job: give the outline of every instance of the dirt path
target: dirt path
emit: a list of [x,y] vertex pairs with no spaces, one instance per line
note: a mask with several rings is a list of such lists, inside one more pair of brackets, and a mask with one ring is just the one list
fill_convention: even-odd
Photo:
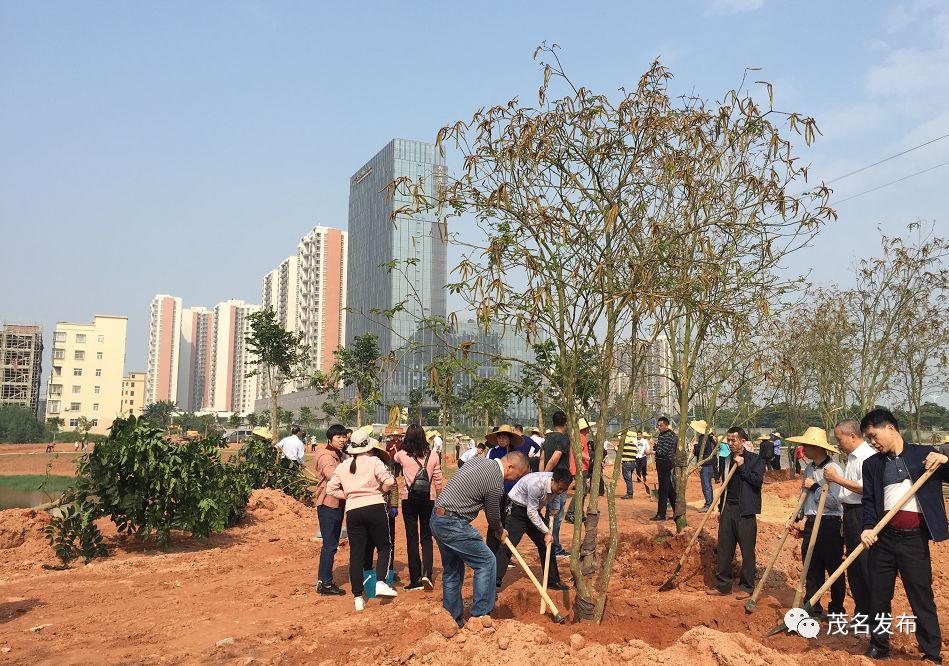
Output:
[[[604,625],[556,624],[538,614],[538,598],[523,572],[510,570],[489,627],[472,621],[460,633],[440,607],[440,590],[404,593],[386,607],[373,600],[362,615],[353,614],[351,597],[321,598],[313,590],[319,545],[315,512],[273,491],[255,491],[247,518],[237,527],[206,542],[178,538],[167,554],[147,548],[106,529],[112,557],[66,571],[45,571],[40,565],[54,561],[42,534],[46,516],[25,510],[0,511],[0,663],[31,664],[229,662],[243,663],[394,664],[544,663],[735,664],[863,663],[864,639],[821,636],[811,641],[792,636],[764,637],[790,603],[801,560],[796,546],[786,549],[755,615],[745,615],[741,601],[709,598],[703,593],[712,580],[716,518],[711,518],[699,550],[682,571],[679,588],[662,594],[656,590],[673,567],[690,532],[674,536],[671,521],[657,526],[646,519],[656,511],[654,502],[645,498],[639,485],[634,500],[618,500],[622,536]],[[796,497],[796,483],[784,482],[765,486],[765,516],[786,516]],[[932,548],[937,600],[944,620],[949,618],[949,584],[946,548],[941,545]],[[779,523],[760,522],[757,554],[761,567],[779,534]],[[905,659],[919,660],[913,638],[897,636],[893,643]],[[348,549],[343,547],[336,558],[335,577],[347,590]],[[407,577],[401,518],[397,524],[397,569]],[[901,591],[894,602],[894,613],[909,612]],[[690,483],[689,500],[699,507],[701,491]],[[536,554],[524,548],[526,559],[536,567]],[[562,538],[569,539],[571,526],[565,523]],[[699,515],[690,510],[690,523],[697,524]]]

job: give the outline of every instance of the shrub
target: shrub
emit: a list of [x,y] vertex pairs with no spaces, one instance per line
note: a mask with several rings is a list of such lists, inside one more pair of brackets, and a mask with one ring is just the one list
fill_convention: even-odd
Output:
[[18,405],[0,405],[0,442],[21,443],[42,442],[47,440],[49,435],[46,424],[39,422],[33,412],[26,408]]
[[252,488],[270,488],[280,490],[291,497],[308,505],[313,504],[313,494],[309,487],[310,482],[304,474],[302,466],[286,459],[272,443],[251,437],[242,447],[237,454],[238,464],[247,481]]

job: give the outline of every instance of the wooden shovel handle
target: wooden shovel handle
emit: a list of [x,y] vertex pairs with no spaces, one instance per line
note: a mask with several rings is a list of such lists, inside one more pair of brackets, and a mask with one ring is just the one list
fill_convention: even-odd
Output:
[[[684,563],[690,551],[700,534],[712,512],[711,508],[704,513],[698,527],[691,537],[685,550],[678,563],[678,569]],[[733,464],[720,487],[716,491],[713,496],[712,506],[717,506],[719,499],[739,466]]]
[[[880,521],[871,531],[872,536],[877,536],[896,514],[916,493],[919,489],[939,467],[941,463],[925,471],[913,485],[896,504]],[[830,577],[826,580],[824,584],[807,602],[807,606],[812,606],[848,568],[866,548],[862,541],[851,553]]]
[[510,542],[509,538],[505,537],[504,543],[512,553],[524,571],[540,594],[542,598],[550,607],[551,611],[555,617],[560,615],[558,608],[550,598],[547,592],[542,587],[514,545]]
[[[543,580],[542,588],[546,592],[548,584],[551,556],[552,542],[546,546],[546,558],[544,563]],[[555,516],[551,515],[548,522],[548,530],[552,535]],[[540,610],[540,614],[544,614],[546,611],[546,602],[542,595]]]
[[[821,497],[818,503],[817,511],[813,528],[804,559],[802,572],[797,585],[794,601],[792,608],[798,608],[804,593],[804,584],[815,547],[822,518],[828,492],[829,483],[822,485]],[[805,490],[810,493],[810,488]]]
[[801,509],[805,500],[808,490],[804,488],[800,494],[798,503],[785,526],[783,534],[771,556],[769,562],[763,575],[757,584],[755,589],[751,597],[751,602],[756,602],[759,597],[770,574],[789,536],[788,528]]

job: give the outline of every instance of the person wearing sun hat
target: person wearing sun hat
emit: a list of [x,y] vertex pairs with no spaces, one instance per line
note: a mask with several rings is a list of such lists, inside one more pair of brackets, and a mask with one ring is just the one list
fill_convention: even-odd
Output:
[[[843,476],[843,471],[837,463],[832,461],[829,454],[839,454],[838,449],[828,441],[826,433],[822,428],[809,427],[802,436],[788,437],[788,441],[803,445],[805,455],[810,461],[804,471],[802,487],[808,490],[797,522],[791,526],[791,530],[802,536],[801,553],[804,561],[813,531],[822,493],[827,493],[822,516],[806,578],[806,598],[810,598],[823,584],[826,576],[835,572],[843,560],[844,545],[842,533],[843,508],[839,498],[841,486],[825,478],[825,473],[832,478]],[[831,587],[831,597],[828,611],[832,614],[843,614],[846,594],[846,579],[841,575]],[[821,603],[818,599],[813,605],[812,615],[818,617],[823,614]]]
[[387,467],[388,457],[384,447],[375,439],[370,436],[371,426],[367,432],[366,426],[353,433],[347,451],[352,459],[339,464],[328,484],[327,491],[332,496],[345,501],[346,522],[350,543],[350,560],[349,571],[355,610],[362,611],[365,605],[363,568],[368,544],[372,545],[379,553],[376,569],[375,595],[382,597],[395,597],[398,593],[385,582],[389,567],[389,558],[391,546],[386,494],[396,485],[395,479]]
[[771,432],[771,439],[773,447],[773,456],[771,460],[771,468],[779,472],[781,468],[781,460],[783,443],[782,442],[783,435],[778,431]]
[[759,447],[758,453],[759,455],[765,463],[766,469],[770,469],[773,455],[774,447],[769,434],[763,434],[758,437]]
[[703,420],[693,420],[689,425],[698,436],[693,445],[693,455],[701,466],[700,473],[700,478],[704,501],[704,505],[698,512],[706,512],[711,508],[714,496],[712,485],[712,479],[714,475],[717,463],[716,447],[714,438],[709,434],[707,422]]
[[251,432],[252,436],[254,436],[264,441],[273,442],[273,437],[271,431],[266,427],[262,426],[258,426],[253,428]]

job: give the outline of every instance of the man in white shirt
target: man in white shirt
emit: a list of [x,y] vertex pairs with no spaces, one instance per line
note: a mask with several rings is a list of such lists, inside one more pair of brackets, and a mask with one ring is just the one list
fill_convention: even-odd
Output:
[[[875,454],[876,450],[866,442],[860,430],[860,423],[852,418],[838,422],[834,429],[834,436],[842,452],[846,453],[848,457],[843,478],[829,469],[824,474],[825,481],[841,485],[839,499],[844,508],[843,528],[846,551],[848,555],[861,543],[862,519],[863,461]],[[870,600],[868,558],[867,552],[863,551],[848,570],[848,577],[851,592],[855,605],[855,614],[869,614]]]
[[464,451],[459,458],[458,465],[459,468],[465,463],[476,457],[484,454],[486,447],[484,443],[479,442],[478,444]]
[[303,464],[304,460],[305,447],[300,437],[301,430],[299,426],[294,425],[291,430],[291,434],[278,442],[276,446],[280,449],[284,457],[288,460]]

